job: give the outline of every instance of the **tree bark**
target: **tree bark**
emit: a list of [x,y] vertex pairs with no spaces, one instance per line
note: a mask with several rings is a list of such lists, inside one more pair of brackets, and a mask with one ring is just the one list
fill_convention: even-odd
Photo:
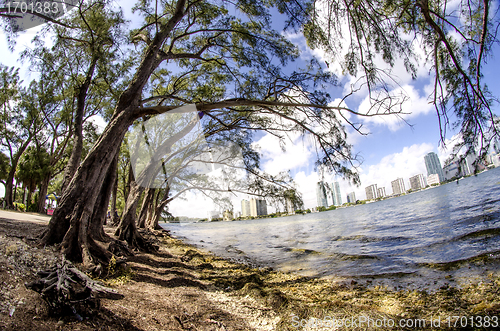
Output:
[[141,208],[137,222],[137,226],[140,228],[145,228],[146,221],[151,214],[152,210],[154,206],[154,197],[156,192],[156,188],[148,188],[145,195]]
[[32,195],[33,192],[32,191],[29,187],[28,189],[28,193],[26,206],[26,210],[28,211],[28,207],[31,205]]
[[161,216],[161,212],[163,211],[165,207],[168,203],[168,201],[161,201],[154,209],[154,210],[151,216],[147,219],[146,224],[146,229],[151,230],[149,231],[156,230],[160,230],[164,229],[159,225],[159,220]]
[[149,250],[144,240],[137,230],[136,222],[137,214],[137,208],[140,198],[141,194],[144,192],[145,188],[140,186],[134,181],[131,185],[131,189],[129,195],[127,199],[126,205],[122,215],[121,220],[115,233],[118,239],[127,241],[130,246],[134,248],[139,248]]
[[13,188],[14,184],[13,184],[15,173],[17,169],[17,166],[21,156],[24,152],[28,146],[31,140],[31,135],[20,147],[14,155],[11,161],[11,166],[6,180],[4,185],[5,187],[5,195],[6,209],[13,209],[13,205],[15,192],[13,192]]
[[101,189],[101,191],[97,200],[96,206],[94,209],[90,225],[90,234],[95,240],[109,242],[112,238],[107,235],[104,231],[103,226],[106,220],[108,208],[112,190],[117,176],[117,172],[116,172],[118,161],[118,154],[113,161]]
[[44,213],[45,209],[45,197],[46,197],[49,184],[50,180],[50,174],[48,174],[43,180],[41,184],[39,186],[39,196],[38,205],[37,209],[39,213]]
[[[78,169],[67,188],[63,193],[59,204],[40,243],[48,245],[61,243],[62,253],[70,260],[83,263],[89,266],[98,262],[93,257],[89,244],[93,243],[92,237],[89,241],[89,224],[92,218],[93,212],[109,169],[118,152],[124,136],[128,128],[134,120],[126,111],[122,111],[112,119],[94,147]],[[102,259],[103,255],[99,254],[98,260]]]
[[161,216],[161,214],[164,209],[171,200],[172,199],[169,199],[170,188],[168,185],[164,192],[162,199],[152,208],[152,211],[146,221],[145,228],[151,231],[156,230],[161,230],[162,228],[159,224],[159,220]]
[[110,223],[115,226],[118,225],[119,221],[119,217],[116,212],[117,208],[117,203],[118,183],[118,161],[117,164],[115,174],[115,180],[113,185],[112,196],[111,206],[111,210],[110,215],[111,213]]

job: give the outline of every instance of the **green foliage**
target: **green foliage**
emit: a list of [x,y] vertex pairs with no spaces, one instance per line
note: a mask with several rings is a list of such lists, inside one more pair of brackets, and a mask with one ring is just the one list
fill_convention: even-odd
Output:
[[[428,96],[438,113],[442,141],[449,127],[459,130],[464,140],[457,144],[454,154],[464,147],[469,151],[478,149],[483,157],[487,153],[492,137],[500,135],[493,127],[494,118],[493,105],[498,102],[484,82],[483,68],[492,54],[495,44],[499,41],[497,32],[500,27],[500,17],[497,13],[497,3],[490,1],[462,1],[452,5],[447,2],[431,0],[421,1],[397,0],[339,2],[331,0],[320,2],[307,0],[292,2],[277,0],[274,4],[289,17],[289,25],[296,32],[302,31],[310,48],[321,48],[329,62],[339,64],[344,73],[356,77],[360,86],[366,85],[372,107],[368,114],[377,114],[396,111],[405,100],[405,96],[393,93],[397,85],[392,80],[397,78],[398,73],[391,71],[399,59],[413,79],[417,78],[417,68],[424,63],[432,69],[434,90]],[[451,119],[451,113],[456,119],[455,123]]]
[[135,274],[131,268],[123,265],[124,264],[118,265],[114,254],[111,258],[107,267],[107,272],[106,276],[101,280],[108,286],[120,286],[125,284],[131,281],[135,275]]
[[10,161],[8,156],[7,156],[2,152],[0,152],[0,182],[5,181],[7,178],[10,168]]
[[16,202],[14,202],[14,206],[16,210],[24,212],[26,211],[26,207],[25,204]]
[[39,185],[44,178],[51,172],[50,157],[47,151],[42,147],[37,148],[31,145],[24,153],[19,161],[16,173],[16,179],[24,184],[30,192],[34,191],[37,185]]

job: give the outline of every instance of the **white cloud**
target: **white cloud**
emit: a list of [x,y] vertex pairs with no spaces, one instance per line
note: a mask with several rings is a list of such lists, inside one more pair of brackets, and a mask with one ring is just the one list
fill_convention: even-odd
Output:
[[[452,155],[453,151],[455,145],[463,142],[463,138],[462,138],[461,134],[456,134],[451,137],[452,138],[446,139],[445,138],[444,143],[441,143],[438,149],[437,153],[440,159],[442,166],[444,166],[446,162],[450,157]],[[463,148],[458,154],[462,154],[466,151]]]
[[[428,152],[435,151],[434,145],[428,143],[422,143],[403,148],[400,152],[391,154],[383,157],[378,164],[360,166],[359,171],[361,183],[360,187],[354,186],[342,179],[336,179],[335,175],[326,175],[324,180],[330,183],[335,181],[339,181],[341,190],[342,200],[346,203],[346,197],[348,193],[355,192],[356,198],[361,200],[366,198],[365,187],[376,183],[378,187],[385,187],[387,194],[392,194],[391,180],[392,181],[398,178],[403,178],[405,183],[406,189],[409,189],[409,177],[419,174],[427,175],[427,171],[425,166],[424,157]],[[189,192],[186,196],[187,201],[183,200],[177,199],[172,202],[170,207],[174,215],[185,215],[202,217],[206,217],[207,211],[217,209],[210,200],[205,198],[199,193]],[[316,193],[316,185],[319,180],[319,175],[310,169],[298,171],[293,177],[303,197],[305,208],[312,208],[317,206]],[[269,163],[268,168],[276,170],[279,168],[276,164],[283,162],[281,169],[291,160],[278,149],[273,150],[278,153],[278,157],[284,157],[280,161]],[[235,211],[240,211],[240,201],[246,196],[240,195],[232,197],[233,206]],[[438,154],[443,164],[445,154],[438,150]],[[312,159],[304,157],[304,161]],[[331,203],[330,197],[328,202]]]
[[294,179],[298,186],[300,193],[302,194],[305,208],[310,208],[318,206],[317,205],[316,192],[316,185],[319,179],[319,175],[315,172],[311,172],[308,176],[303,170],[295,175]]
[[314,157],[312,147],[308,139],[304,139],[297,133],[290,134],[290,140],[285,141],[285,152],[281,149],[278,138],[268,133],[259,140],[254,143],[259,146],[262,157],[262,167],[263,171],[274,175],[282,171],[292,170],[306,166],[308,166],[310,162]]
[[178,198],[174,199],[169,205],[169,211],[175,216],[184,216],[205,218],[209,215],[207,213],[212,210],[216,210],[219,209],[215,207],[213,202],[209,198],[205,197],[202,193],[193,191],[189,191],[185,193],[184,199]]

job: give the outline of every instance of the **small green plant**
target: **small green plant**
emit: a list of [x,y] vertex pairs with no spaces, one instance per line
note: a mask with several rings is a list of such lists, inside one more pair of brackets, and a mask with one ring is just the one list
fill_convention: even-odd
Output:
[[107,267],[107,275],[103,281],[103,282],[109,286],[117,286],[122,285],[128,282],[133,279],[134,273],[130,267],[123,267],[118,265],[115,256],[112,256]]
[[116,271],[116,259],[114,255],[113,255],[110,260],[107,268],[108,270],[107,276],[109,277],[114,275]]
[[26,211],[26,206],[22,203],[14,202],[14,207],[15,205],[16,210],[24,212]]

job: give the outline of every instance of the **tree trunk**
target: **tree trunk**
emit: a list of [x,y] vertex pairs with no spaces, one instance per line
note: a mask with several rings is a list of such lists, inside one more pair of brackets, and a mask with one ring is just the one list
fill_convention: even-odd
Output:
[[[21,156],[24,152],[28,146],[32,139],[31,133],[29,136],[19,148],[12,158],[11,161],[11,165],[8,176],[4,184],[5,188],[5,195],[6,209],[13,209],[13,203],[15,199],[13,189],[13,182],[16,170],[17,170],[17,166]],[[16,185],[17,188],[17,182]]]
[[14,195],[14,186],[13,182],[14,180],[15,168],[14,171],[11,167],[11,170],[10,170],[4,186],[5,186],[5,197],[6,209],[13,209]]
[[146,224],[146,229],[151,230],[160,230],[164,229],[159,225],[159,220],[161,216],[161,214],[165,207],[168,203],[168,201],[161,201],[154,209],[154,211],[151,216],[147,219]]
[[30,205],[31,205],[32,195],[33,192],[32,191],[29,187],[28,190],[28,194],[26,206],[26,207],[27,212]]
[[[117,103],[113,117],[96,143],[76,172],[63,194],[59,205],[55,212],[41,241],[42,244],[61,244],[62,253],[71,261],[83,262],[84,266],[91,266],[108,258],[111,254],[106,249],[103,256],[88,229],[97,200],[111,164],[117,155],[126,132],[135,119],[141,115],[135,110],[139,109],[142,92],[151,75],[163,60],[159,55],[162,45],[177,24],[185,14],[186,0],[178,0],[175,10],[166,24],[161,27],[145,50],[143,58],[126,90],[122,93]],[[120,233],[121,237],[130,237],[137,233],[134,221]]]
[[39,213],[44,213],[45,209],[45,203],[48,187],[50,180],[50,174],[48,174],[43,180],[41,184],[39,186],[39,196],[38,205],[37,209]]
[[122,215],[121,220],[115,233],[118,239],[127,241],[127,242],[131,247],[136,248],[148,249],[148,248],[144,240],[137,230],[136,221],[137,208],[141,195],[144,191],[146,189],[142,187],[133,182],[128,196],[125,208]]
[[130,164],[128,174],[127,181],[125,185],[124,192],[124,198],[126,202],[130,193],[132,182],[135,180],[133,170],[132,164]]
[[153,211],[149,216],[146,222],[146,229],[150,230],[151,231],[164,229],[159,225],[159,221],[162,212],[166,206],[171,200],[169,197],[170,188],[168,185],[164,192],[163,196],[160,202],[159,201],[155,207],[154,207]]
[[115,226],[118,225],[119,221],[119,217],[117,214],[117,203],[118,183],[118,161],[117,163],[115,181],[113,185],[112,197],[111,206],[111,210],[110,215],[111,213],[110,223]]
[[90,225],[90,232],[92,236],[95,240],[104,241],[111,241],[111,237],[108,236],[104,231],[103,225],[105,224],[111,194],[116,178],[117,174],[118,154],[113,161],[108,171],[108,173],[102,186],[101,191],[97,200],[96,206],[94,209]]
[[156,190],[155,188],[148,188],[146,191],[145,197],[143,201],[137,222],[137,226],[140,228],[145,228],[146,221],[149,216],[151,215],[152,209],[154,206],[154,198]]
[[53,215],[46,231],[41,241],[44,245],[61,244],[63,254],[70,260],[83,263],[88,266],[100,261],[95,260],[102,260],[102,254],[95,255],[91,252],[99,249],[94,249],[96,245],[89,231],[89,226],[97,200],[111,164],[117,155],[125,133],[135,119],[124,111],[114,117],[101,136],[92,150],[83,162],[72,179],[68,187],[63,193],[59,204]]

